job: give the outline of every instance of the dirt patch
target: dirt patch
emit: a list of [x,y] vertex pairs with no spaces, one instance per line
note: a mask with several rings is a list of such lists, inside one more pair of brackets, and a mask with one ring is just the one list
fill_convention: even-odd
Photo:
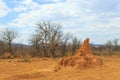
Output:
[[59,65],[65,67],[67,66],[74,67],[74,66],[79,68],[82,67],[88,67],[95,66],[99,66],[103,65],[103,63],[102,59],[98,56],[93,55],[91,49],[90,50],[89,38],[87,38],[83,43],[80,48],[80,49],[77,50],[74,56],[65,57],[60,60],[58,64]]

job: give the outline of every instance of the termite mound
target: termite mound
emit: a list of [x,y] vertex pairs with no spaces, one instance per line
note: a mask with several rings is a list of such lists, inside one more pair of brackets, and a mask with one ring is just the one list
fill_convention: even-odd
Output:
[[77,51],[76,49],[75,55],[71,56],[63,57],[58,63],[59,66],[64,67],[79,67],[77,68],[84,67],[99,66],[103,65],[103,62],[101,58],[100,57],[93,54],[92,53],[91,48],[89,42],[89,38],[85,39],[87,40],[84,40],[83,44],[81,46]]

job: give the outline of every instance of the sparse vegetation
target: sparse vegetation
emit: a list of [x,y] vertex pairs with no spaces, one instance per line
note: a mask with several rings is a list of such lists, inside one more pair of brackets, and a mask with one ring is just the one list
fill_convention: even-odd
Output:
[[[52,58],[64,56],[69,55],[73,55],[78,48],[79,48],[81,44],[81,40],[80,39],[76,37],[71,34],[67,33],[68,34],[64,34],[62,30],[62,25],[57,23],[53,23],[52,21],[40,21],[40,22],[35,25],[37,25],[35,33],[32,34],[34,35],[31,35],[29,40],[28,40],[30,43],[30,45],[24,45],[18,46],[15,44],[13,42],[14,39],[18,37],[16,36],[19,35],[16,31],[7,29],[2,32],[0,32],[0,58],[7,58],[20,57],[20,58],[24,56],[25,58],[26,53],[30,53],[28,54],[32,57],[52,57]],[[119,38],[115,38],[114,40],[110,40],[108,41],[104,44],[100,46],[92,46],[92,50],[94,54],[99,55],[120,55],[120,49]],[[9,53],[9,57],[8,54],[5,53]],[[69,53],[71,54],[68,54]]]
[[[4,32],[0,32],[0,73],[0,80],[11,80],[9,79],[20,80],[22,79],[29,80],[33,79],[38,80],[62,80],[74,80],[72,79],[80,80],[78,79],[84,80],[88,79],[97,80],[109,80],[114,78],[109,78],[109,76],[103,73],[106,71],[111,72],[110,69],[116,70],[119,75],[119,68],[116,66],[120,66],[119,64],[119,60],[120,60],[118,56],[119,54],[120,56],[120,49],[119,38],[115,38],[114,40],[110,40],[105,43],[105,44],[99,46],[93,45],[95,46],[91,46],[92,52],[91,51],[86,49],[86,47],[79,50],[76,50],[80,48],[82,41],[78,38],[68,33],[66,34],[62,32],[62,25],[57,23],[54,23],[50,21],[40,21],[37,25],[35,33],[33,33],[28,41],[30,42],[30,45],[22,45],[24,44],[19,45],[12,42],[16,37],[17,39],[17,35],[15,31],[6,29]],[[93,74],[97,75],[95,74],[101,75],[96,77],[96,76],[91,75],[91,71],[92,71],[96,72]],[[119,80],[119,76],[115,76],[116,74],[112,73],[108,73],[114,76],[118,79]],[[81,77],[81,76],[88,75],[88,73],[90,73],[90,78],[85,77]],[[59,79],[58,75],[64,77]],[[115,56],[114,59],[112,55],[118,55],[117,56],[117,57]],[[94,71],[90,69],[94,67]],[[114,66],[116,68],[110,67],[114,65]],[[62,66],[69,66],[67,67],[60,67]],[[62,60],[61,57],[65,57]],[[94,55],[90,53],[94,53],[95,55]],[[101,68],[96,68],[99,66]],[[73,75],[77,77],[72,77]],[[96,55],[100,55],[99,57],[97,56]],[[103,58],[100,57],[101,55]],[[87,47],[90,48],[90,46]],[[86,69],[89,68],[89,70]],[[79,73],[82,72],[81,74]],[[92,79],[91,76],[93,77]]]
[[113,40],[109,40],[104,44],[100,46],[95,46],[91,48],[94,50],[92,50],[94,54],[99,55],[116,55],[120,56],[120,47],[119,40],[120,39],[116,38]]

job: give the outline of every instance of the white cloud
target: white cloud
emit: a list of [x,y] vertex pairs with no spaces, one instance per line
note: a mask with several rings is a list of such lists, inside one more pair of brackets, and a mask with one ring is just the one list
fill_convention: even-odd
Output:
[[58,2],[60,2],[60,0],[45,0],[47,1]]
[[[49,1],[57,3],[60,2],[65,2],[67,0],[42,0],[45,1]],[[36,0],[39,1],[41,0]]]
[[31,29],[24,29],[24,28],[17,33],[21,35],[17,35],[20,36],[14,40],[15,43],[19,43],[28,44],[30,42],[28,40],[31,34],[33,33],[34,29],[29,28]]
[[0,24],[0,30],[1,30],[8,28],[4,25]]
[[[81,37],[91,37],[91,36],[95,37],[95,35],[97,36],[101,34],[104,36],[109,34],[112,38],[113,34],[117,34],[120,33],[120,26],[119,28],[120,22],[119,24],[120,18],[120,13],[119,8],[120,4],[119,0],[113,0],[115,1],[108,0],[104,1],[104,0],[83,0],[67,0],[63,2],[60,1],[62,0],[50,0],[48,1],[58,2],[56,3],[50,4],[46,4],[42,5],[32,1],[33,0],[24,0],[21,5],[16,8],[14,8],[14,10],[19,12],[22,11],[26,11],[24,12],[19,14],[18,18],[14,19],[9,25],[16,27],[22,27],[24,28],[31,27],[35,26],[35,23],[40,20],[42,19],[46,19],[53,20],[53,21],[62,23],[64,27],[64,31],[67,32],[71,32],[78,35],[80,34],[84,34],[85,35]],[[94,35],[90,33],[95,33]]]
[[26,11],[27,9],[27,8],[23,6],[18,6],[20,7],[15,7],[13,10],[16,12]]
[[[18,15],[20,16],[16,19],[11,22],[13,23],[10,23],[10,25],[15,26],[33,26],[31,25],[36,23],[36,21],[37,21],[44,18],[51,19],[56,19],[60,20],[57,18],[64,17],[62,18],[67,17],[71,17],[69,18],[74,17],[80,16],[78,14],[80,13],[77,8],[76,5],[76,3],[74,3],[70,4],[66,2],[66,3],[49,4],[43,5],[39,5],[36,3],[31,1],[31,0],[27,0],[24,2],[22,3],[27,5],[23,7],[22,6],[22,10],[24,10],[28,7],[29,7],[31,6],[31,10],[26,12],[27,13],[22,13]],[[21,10],[21,6],[19,7],[17,8],[19,9],[15,8],[15,9],[19,11]],[[77,10],[74,9],[76,8]],[[32,5],[33,5],[32,7],[31,4]]]
[[1,0],[0,1],[0,17],[4,17],[5,16],[11,11],[10,8],[7,7],[5,3]]
[[39,9],[39,5],[31,0],[23,0],[23,2],[19,2],[19,5],[16,7],[12,9],[16,12],[29,11],[37,9]]

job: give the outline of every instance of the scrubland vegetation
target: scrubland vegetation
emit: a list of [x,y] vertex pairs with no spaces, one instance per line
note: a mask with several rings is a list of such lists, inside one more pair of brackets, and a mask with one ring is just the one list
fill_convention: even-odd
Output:
[[[19,35],[16,31],[7,29],[3,31],[0,32],[0,58],[4,58],[25,57],[52,57],[50,58],[60,57],[68,55],[73,55],[75,52],[80,46],[82,42],[81,39],[78,38],[69,33],[67,33],[65,34],[62,29],[62,25],[57,23],[54,23],[50,21],[40,21],[40,22],[35,25],[37,25],[35,32],[31,35],[30,36],[28,40],[29,41],[28,45],[20,44],[13,43],[14,39],[18,38],[20,34]],[[91,43],[93,53],[97,55],[120,55],[120,49],[119,38],[116,38],[113,40],[106,41],[106,44],[98,45],[92,45]],[[81,34],[79,35],[83,35],[85,34]]]
[[[0,80],[112,80],[117,79],[115,80],[120,80],[119,76],[120,72],[120,57],[120,49],[119,38],[114,38],[116,39],[107,41],[105,42],[107,43],[100,45],[91,44],[92,54],[100,56],[103,62],[103,65],[98,67],[82,68],[78,69],[74,68],[67,67],[69,68],[64,68],[61,70],[55,70],[55,68],[58,62],[61,58],[66,56],[70,56],[69,61],[70,62],[71,62],[70,58],[74,59],[75,57],[76,61],[81,60],[81,56],[84,58],[87,58],[82,55],[78,58],[73,56],[76,52],[76,51],[81,45],[82,41],[78,38],[69,33],[64,33],[62,29],[62,25],[57,23],[54,23],[50,21],[40,21],[40,22],[35,25],[37,25],[35,32],[31,35],[30,36],[28,40],[28,45],[15,43],[13,41],[17,38],[18,38],[20,34],[19,34],[15,31],[14,30],[6,29],[5,30],[0,32]],[[62,64],[67,61],[67,59],[65,59]],[[89,55],[89,59],[92,61],[90,56]],[[98,59],[95,56],[94,59]],[[83,53],[81,51],[80,54],[81,54]],[[81,34],[79,35],[83,35],[85,34]],[[83,47],[83,52],[87,51],[84,51]],[[69,63],[66,64],[69,65]]]

